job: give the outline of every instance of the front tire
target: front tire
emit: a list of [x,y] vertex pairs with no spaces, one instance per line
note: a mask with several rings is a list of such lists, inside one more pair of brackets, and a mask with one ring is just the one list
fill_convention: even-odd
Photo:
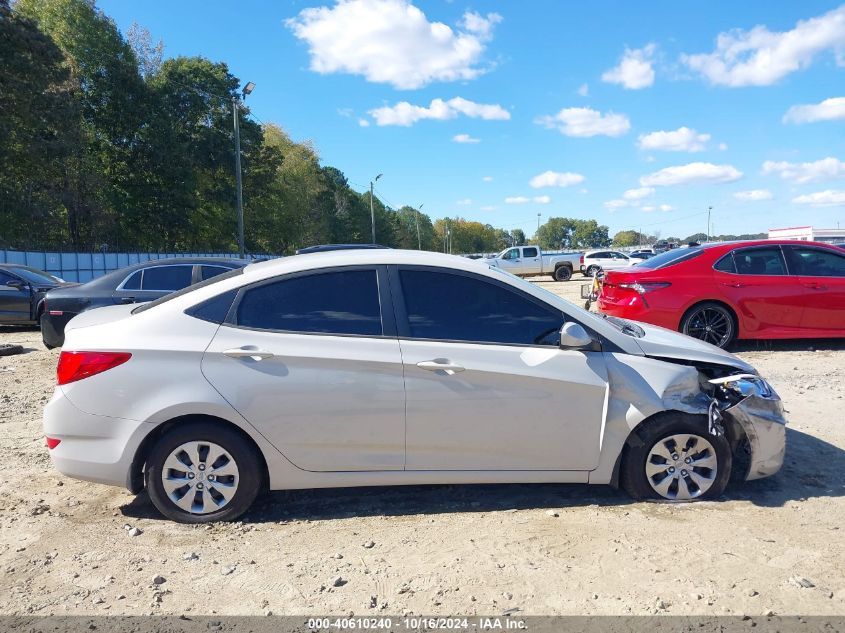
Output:
[[211,423],[193,422],[178,426],[167,432],[155,443],[147,460],[146,485],[152,502],[164,516],[178,522],[195,524],[235,520],[248,510],[262,489],[263,481],[260,457],[254,447],[237,432],[229,428]]
[[684,334],[711,344],[726,350],[736,338],[738,329],[736,320],[732,312],[724,305],[714,302],[704,302],[692,307],[681,320],[680,331]]
[[572,271],[567,265],[563,265],[556,268],[554,272],[553,277],[556,281],[563,282],[570,280],[572,276]]
[[730,478],[732,466],[732,455],[729,443],[724,436],[715,436],[708,433],[706,417],[674,412],[670,412],[652,420],[636,431],[638,437],[628,445],[621,471],[621,482],[624,489],[637,500],[652,499],[675,502],[714,499],[722,494]]

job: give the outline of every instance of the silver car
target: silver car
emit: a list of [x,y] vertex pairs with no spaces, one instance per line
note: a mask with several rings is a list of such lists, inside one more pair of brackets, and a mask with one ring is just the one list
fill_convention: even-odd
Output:
[[113,306],[86,312],[70,321],[58,369],[58,385],[43,417],[48,446],[55,468],[69,476],[128,488],[135,494],[146,488],[154,504],[167,518],[192,523],[236,519],[265,490],[384,485],[519,482],[558,482],[620,485],[635,497],[682,501],[721,496],[733,472],[746,480],[772,475],[784,460],[785,421],[780,398],[750,365],[720,349],[662,328],[593,315],[546,291],[483,262],[430,253],[394,250],[355,250],[303,255],[248,266],[142,306]]

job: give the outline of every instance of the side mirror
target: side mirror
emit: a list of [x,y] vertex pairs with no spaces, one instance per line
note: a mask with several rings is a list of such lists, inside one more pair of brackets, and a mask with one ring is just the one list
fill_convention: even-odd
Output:
[[18,280],[12,279],[14,280],[10,280],[5,284],[8,286],[13,288],[20,289],[24,287],[24,282],[20,280]]
[[593,343],[593,339],[580,324],[573,322],[566,322],[560,330],[560,341],[559,345],[561,349],[570,350],[578,350],[590,348]]

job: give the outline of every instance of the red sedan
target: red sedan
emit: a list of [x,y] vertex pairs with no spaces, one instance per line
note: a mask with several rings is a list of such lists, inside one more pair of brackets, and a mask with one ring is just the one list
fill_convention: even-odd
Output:
[[736,339],[768,339],[845,337],[845,250],[821,243],[778,240],[719,243],[665,252],[623,271],[611,271],[607,273],[597,301],[598,309],[605,314],[649,323],[675,330],[724,348]]

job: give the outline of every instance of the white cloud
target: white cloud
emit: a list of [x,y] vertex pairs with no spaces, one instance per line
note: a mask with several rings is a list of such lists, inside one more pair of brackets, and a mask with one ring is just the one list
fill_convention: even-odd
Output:
[[654,188],[650,187],[643,187],[639,188],[631,189],[625,191],[623,194],[623,198],[626,200],[631,200],[631,201],[644,199],[654,194]]
[[623,85],[625,89],[641,89],[651,86],[654,82],[655,73],[652,67],[654,53],[656,49],[655,44],[651,43],[641,49],[626,49],[618,65],[602,74],[602,81]]
[[437,98],[432,100],[428,107],[413,105],[406,101],[400,102],[393,106],[385,106],[368,111],[379,126],[387,126],[392,125],[409,126],[423,119],[442,120],[454,119],[460,115],[487,120],[509,120],[511,116],[509,112],[497,104],[480,104],[460,97],[456,97],[447,101]]
[[456,201],[456,204],[462,206],[468,206],[472,204],[472,200],[469,198],[466,198]]
[[533,177],[528,184],[533,188],[554,187],[566,187],[582,183],[586,179],[583,175],[571,172],[555,172],[550,170]]
[[505,204],[526,204],[532,202],[538,204],[547,204],[551,202],[551,198],[548,196],[536,196],[532,198],[524,196],[513,196],[505,198]]
[[826,190],[809,194],[803,195],[793,198],[792,202],[798,204],[807,204],[815,207],[834,206],[845,206],[845,191],[841,190]]
[[491,176],[483,176],[482,179],[485,182],[491,182],[495,179]]
[[615,199],[604,202],[604,207],[611,211],[629,206],[631,204],[629,201],[621,199]]
[[370,123],[367,119],[361,118],[358,121],[358,125],[361,127],[370,127]]
[[689,164],[665,168],[640,178],[640,184],[644,186],[663,186],[693,184],[712,184],[732,182],[742,178],[742,172],[730,165],[716,165],[711,163],[695,162]]
[[345,73],[364,76],[370,82],[389,84],[398,89],[416,89],[436,81],[471,80],[486,71],[480,64],[494,26],[502,20],[496,12],[485,15],[466,11],[456,30],[441,22],[430,22],[424,13],[408,0],[340,0],[332,7],[324,6],[304,9],[296,17],[286,20],[285,24],[296,37],[308,44],[311,70],[322,74]]
[[718,144],[718,149],[722,151],[726,151],[728,148],[728,147],[727,143],[722,142]]
[[786,113],[783,118],[783,123],[793,123],[798,124],[822,121],[840,120],[845,118],[845,97],[837,97],[824,100],[818,104],[809,104],[792,106]]
[[578,87],[577,94],[582,97],[587,97],[589,94],[589,85],[585,83]]
[[838,66],[845,66],[845,5],[823,15],[799,22],[791,31],[773,32],[763,25],[758,25],[748,31],[737,29],[720,33],[717,38],[715,51],[707,54],[682,55],[681,61],[693,70],[703,75],[710,83],[733,87],[770,85],[800,69],[808,67],[819,53],[830,50],[834,52]]
[[615,137],[623,135],[630,130],[630,122],[627,116],[610,112],[606,114],[587,108],[564,108],[554,115],[547,115],[537,118],[535,122],[549,128],[555,128],[565,135],[575,137],[589,137],[600,135]]
[[829,180],[845,177],[845,163],[833,157],[829,157],[813,162],[797,163],[765,161],[762,168],[762,173],[767,175],[772,174],[778,174],[783,179],[799,184]]
[[759,201],[770,200],[774,197],[771,192],[767,190],[749,190],[745,191],[739,191],[734,193],[733,196],[736,200],[752,202],[750,201]]
[[653,211],[670,212],[676,208],[671,205],[667,204],[662,204],[658,205],[648,205],[640,207],[641,210],[645,212],[655,212]]
[[470,144],[475,144],[480,142],[480,139],[472,137],[468,134],[458,134],[453,136],[452,140],[457,143]]
[[639,148],[643,150],[697,152],[702,151],[706,148],[706,144],[711,138],[710,134],[700,133],[693,129],[686,127],[681,127],[676,130],[670,131],[657,131],[639,136],[638,143]]

